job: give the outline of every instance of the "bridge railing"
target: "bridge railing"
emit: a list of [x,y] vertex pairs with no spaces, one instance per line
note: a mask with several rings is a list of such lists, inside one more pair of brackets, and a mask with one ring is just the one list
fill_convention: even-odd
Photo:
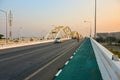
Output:
[[120,58],[118,61],[112,60],[112,58],[113,54],[108,50],[100,44],[93,39],[91,37],[91,41],[93,48],[96,58],[100,71],[102,76],[103,80],[120,80]]

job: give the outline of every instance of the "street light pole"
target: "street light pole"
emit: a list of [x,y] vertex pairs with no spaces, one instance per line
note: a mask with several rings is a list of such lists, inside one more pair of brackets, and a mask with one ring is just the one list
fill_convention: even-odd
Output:
[[6,45],[8,42],[8,34],[7,23],[7,11],[2,10],[0,9],[1,12],[5,13],[6,17]]
[[95,25],[94,34],[95,39],[97,37],[96,30],[96,11],[97,7],[96,9],[97,5],[97,1],[95,0],[95,22],[94,27]]
[[89,35],[91,38],[91,34],[92,30],[91,27],[91,22],[87,22],[90,24],[89,27],[90,25],[90,31]]
[[21,38],[21,35],[22,27],[19,27],[18,36],[19,42]]
[[92,30],[91,27],[92,25],[90,21],[84,21],[85,24],[86,22],[90,24],[90,29],[89,36],[91,37]]

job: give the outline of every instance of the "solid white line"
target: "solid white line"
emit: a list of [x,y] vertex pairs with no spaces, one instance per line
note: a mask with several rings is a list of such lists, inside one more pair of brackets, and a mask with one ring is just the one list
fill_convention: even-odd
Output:
[[55,76],[57,76],[61,73],[62,69],[60,69]]

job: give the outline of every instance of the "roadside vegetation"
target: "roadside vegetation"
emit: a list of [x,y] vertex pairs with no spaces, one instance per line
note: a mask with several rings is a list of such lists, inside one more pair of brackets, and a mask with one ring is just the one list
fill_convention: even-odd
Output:
[[[120,57],[120,39],[116,39],[115,37],[108,37],[104,38],[100,37],[95,39],[97,40],[95,41],[97,41],[107,48],[108,48],[108,50],[112,52],[113,54],[118,55],[119,59]],[[113,46],[117,47],[117,49],[113,48]],[[108,47],[108,46],[109,46],[110,47]],[[118,49],[119,49],[119,50],[118,51]]]
[[120,52],[112,49],[109,49],[113,54],[118,55],[119,59],[120,57]]
[[98,37],[100,38],[96,38],[96,42],[97,41],[101,43],[106,43],[107,45],[120,46],[120,39],[116,39],[115,37],[108,37],[104,38],[102,37]]
[[0,34],[0,39],[1,39],[5,36],[3,34]]

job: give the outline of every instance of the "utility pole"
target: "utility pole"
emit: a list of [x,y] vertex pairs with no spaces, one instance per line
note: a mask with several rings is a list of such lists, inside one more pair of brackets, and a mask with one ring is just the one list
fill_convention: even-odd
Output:
[[95,25],[94,34],[95,39],[97,37],[96,30],[96,14],[97,12],[96,11],[97,7],[96,9],[97,5],[97,0],[95,0],[95,22],[94,27]]
[[11,11],[10,9],[9,18],[9,39],[12,40],[12,22],[13,16]]

